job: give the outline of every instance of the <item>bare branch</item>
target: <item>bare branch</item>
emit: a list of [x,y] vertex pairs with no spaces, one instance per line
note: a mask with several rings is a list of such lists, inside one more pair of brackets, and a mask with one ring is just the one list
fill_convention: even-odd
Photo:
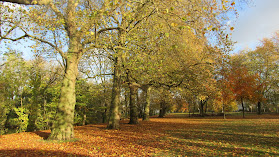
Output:
[[6,36],[2,37],[0,37],[0,41],[3,39],[14,41],[17,41],[22,39],[26,37],[28,37],[27,34],[24,35],[20,37],[12,39],[14,38],[7,38]]
[[39,41],[43,43],[45,43],[49,45],[55,49],[63,58],[67,58],[62,50],[61,50],[56,46],[50,42],[47,41],[43,39],[39,38],[35,36],[30,35],[26,33],[25,36],[26,37],[28,37]]

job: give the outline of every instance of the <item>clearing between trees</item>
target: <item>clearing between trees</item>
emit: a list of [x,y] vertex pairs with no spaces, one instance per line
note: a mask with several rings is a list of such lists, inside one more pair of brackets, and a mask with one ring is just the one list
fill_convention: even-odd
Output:
[[57,142],[44,140],[50,135],[50,130],[33,132],[27,132],[15,134],[4,135],[0,136],[0,156],[96,156],[236,156],[279,156],[279,115],[248,115],[245,119],[241,119],[240,116],[228,116],[225,120],[220,116],[205,118],[186,118],[187,115],[175,115],[171,114],[165,118],[151,118],[150,121],[142,121],[137,125],[132,125],[128,124],[128,120],[122,120],[120,123],[121,128],[118,130],[106,130],[106,124],[79,126],[75,127],[75,132],[76,140],[67,142]]

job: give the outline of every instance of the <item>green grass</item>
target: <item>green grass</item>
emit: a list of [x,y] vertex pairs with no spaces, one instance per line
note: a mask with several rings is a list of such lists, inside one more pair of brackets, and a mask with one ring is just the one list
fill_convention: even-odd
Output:
[[[206,119],[208,118],[198,119],[192,118],[184,119],[189,126],[184,128],[180,127],[177,129],[170,129],[165,131],[165,136],[159,140],[165,141],[165,143],[172,143],[168,146],[169,150],[156,155],[161,156],[230,156],[279,156],[279,115],[275,116],[271,119],[269,116],[266,120],[262,114],[260,119],[252,119],[248,113],[247,115],[247,119],[242,119],[239,117],[235,119]],[[171,114],[171,116],[178,117],[182,117],[186,114]],[[255,114],[251,114],[252,118]],[[177,121],[175,125],[179,125]],[[181,118],[181,124],[183,126]],[[238,114],[233,115],[237,116]]]

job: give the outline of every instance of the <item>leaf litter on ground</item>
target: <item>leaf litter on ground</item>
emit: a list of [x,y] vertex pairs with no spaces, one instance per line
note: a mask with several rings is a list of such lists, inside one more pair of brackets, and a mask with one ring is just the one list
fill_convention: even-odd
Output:
[[79,126],[75,126],[75,135],[76,139],[72,141],[58,142],[45,140],[50,134],[50,130],[31,132],[27,132],[5,135],[0,136],[0,156],[14,156],[18,157],[25,156],[108,156],[279,156],[279,115],[267,115],[265,116],[248,116],[244,119],[230,117],[223,119],[217,117],[213,118],[178,118],[174,116],[169,116],[165,118],[152,118],[147,122],[140,121],[139,125],[132,125],[128,124],[128,120],[121,121],[121,128],[118,130],[106,130],[106,124]]

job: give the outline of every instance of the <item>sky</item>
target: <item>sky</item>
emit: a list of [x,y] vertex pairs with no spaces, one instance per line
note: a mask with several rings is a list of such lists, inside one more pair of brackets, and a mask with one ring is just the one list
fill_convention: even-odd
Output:
[[260,40],[271,37],[278,29],[279,31],[279,0],[253,0],[253,2],[249,4],[249,6],[239,10],[239,16],[236,20],[232,22],[235,28],[233,32],[232,33],[232,40],[237,42],[235,45],[235,50],[232,52],[236,53],[244,49],[253,49],[258,45],[260,44]]
[[[245,5],[242,9],[238,9],[239,16],[237,19],[230,21],[230,22],[235,29],[232,33],[232,39],[235,43],[235,50],[231,53],[236,53],[241,50],[248,49],[255,49],[256,46],[260,44],[260,40],[271,37],[279,28],[279,0],[250,0],[249,6]],[[26,52],[31,50],[29,48],[25,48],[27,44],[16,47],[21,50]],[[24,53],[24,58],[32,58],[33,54],[30,52],[28,53]]]

